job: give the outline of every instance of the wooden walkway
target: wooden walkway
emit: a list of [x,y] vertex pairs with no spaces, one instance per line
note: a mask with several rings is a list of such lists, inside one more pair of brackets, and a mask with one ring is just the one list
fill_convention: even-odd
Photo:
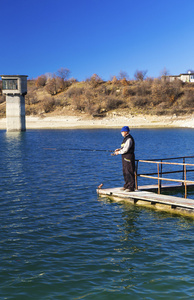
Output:
[[153,190],[157,187],[153,185],[151,186],[145,186],[139,187],[139,189],[133,192],[126,192],[121,190],[121,187],[104,189],[98,189],[97,192],[101,198],[105,196],[112,199],[116,201],[124,201],[139,205],[148,206],[156,209],[178,213],[190,215],[194,216],[194,199],[182,198],[168,195],[158,194],[148,190]]

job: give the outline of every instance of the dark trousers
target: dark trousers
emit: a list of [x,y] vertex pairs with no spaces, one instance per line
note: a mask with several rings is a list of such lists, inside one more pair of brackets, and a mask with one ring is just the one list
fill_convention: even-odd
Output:
[[122,155],[122,159],[123,173],[124,179],[125,181],[124,188],[132,190],[134,190],[135,186],[135,158],[134,154]]

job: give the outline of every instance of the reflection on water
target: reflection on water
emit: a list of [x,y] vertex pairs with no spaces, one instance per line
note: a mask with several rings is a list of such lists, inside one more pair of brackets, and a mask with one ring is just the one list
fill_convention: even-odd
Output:
[[12,140],[19,140],[19,139],[21,140],[25,135],[25,133],[23,132],[12,132],[6,131],[5,133],[5,137],[7,141]]
[[[193,257],[193,231],[194,221],[188,218],[176,217],[167,213],[158,212],[124,203],[117,204],[105,198],[97,199],[96,188],[102,181],[106,187],[123,185],[121,161],[119,157],[112,157],[106,152],[90,152],[70,151],[64,150],[69,148],[115,149],[121,139],[119,130],[36,130],[18,134],[11,134],[0,131],[0,224],[1,228],[0,251],[1,258],[0,275],[0,298],[7,299],[114,299],[192,299]],[[177,149],[177,155],[192,155],[194,130],[133,130],[137,147],[136,158],[149,158],[152,152],[154,157],[167,156],[173,156]],[[190,148],[186,145],[190,137]],[[169,136],[173,143],[168,142]],[[164,152],[165,147],[169,150]]]

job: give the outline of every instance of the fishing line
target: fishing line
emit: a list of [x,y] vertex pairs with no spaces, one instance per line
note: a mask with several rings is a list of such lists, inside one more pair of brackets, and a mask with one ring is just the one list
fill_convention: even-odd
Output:
[[81,148],[83,149],[78,149],[68,148],[70,149],[65,149],[63,150],[72,151],[86,151],[97,152],[95,151],[100,152],[115,152],[113,150],[99,149],[87,149]]
[[114,153],[114,151],[113,150],[101,149],[91,149],[79,148],[81,149],[77,148],[65,148],[61,149],[53,148],[42,148],[45,150],[50,150],[65,151],[83,151],[98,152],[107,152]]

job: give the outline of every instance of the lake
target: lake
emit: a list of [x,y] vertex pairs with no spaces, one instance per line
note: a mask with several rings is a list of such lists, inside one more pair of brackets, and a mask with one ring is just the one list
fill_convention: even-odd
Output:
[[[106,300],[141,299],[177,299],[194,299],[194,276],[193,272],[194,260],[194,219],[152,210],[124,203],[115,203],[106,198],[97,198],[96,189],[101,182],[105,188],[123,186],[121,156],[111,156],[109,151],[81,151],[81,149],[96,150],[113,150],[121,145],[122,139],[119,129],[83,130],[28,130],[23,133],[7,133],[1,129],[0,134],[0,222],[1,229],[0,248],[0,299],[26,300],[31,299],[49,300],[64,299]],[[130,131],[136,142],[136,159],[163,158],[194,155],[194,129],[134,129]],[[188,197],[194,199],[194,192],[189,190]],[[183,197],[180,191],[177,195]]]

